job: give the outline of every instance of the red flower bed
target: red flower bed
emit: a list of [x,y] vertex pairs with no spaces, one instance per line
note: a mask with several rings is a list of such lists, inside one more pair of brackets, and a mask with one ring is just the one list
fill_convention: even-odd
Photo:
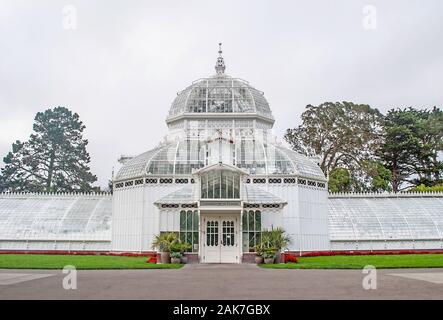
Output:
[[285,253],[283,254],[284,262],[286,263],[288,262],[297,263],[297,258],[295,254],[291,253]]
[[157,262],[157,257],[155,256],[149,256],[146,262],[149,263],[151,263],[156,264]]
[[156,257],[158,252],[120,252],[98,251],[78,251],[56,250],[0,250],[0,254],[32,254],[55,255],[93,255],[114,256],[137,257]]
[[[413,254],[443,254],[443,250],[436,249],[432,250],[425,250],[421,249],[412,250],[408,249],[406,250],[376,250],[372,251],[366,250],[360,250],[338,251],[322,251],[302,252],[300,256],[307,257],[332,256],[339,255],[390,255]],[[300,255],[298,252],[297,254],[299,257]]]

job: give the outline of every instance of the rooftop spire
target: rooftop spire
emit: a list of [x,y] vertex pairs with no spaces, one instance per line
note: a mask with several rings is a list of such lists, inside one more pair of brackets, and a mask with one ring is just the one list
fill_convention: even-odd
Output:
[[218,74],[224,74],[225,68],[226,68],[223,57],[222,56],[222,49],[221,47],[222,43],[219,43],[219,49],[218,54],[219,52],[219,56],[217,59],[215,67],[217,75]]

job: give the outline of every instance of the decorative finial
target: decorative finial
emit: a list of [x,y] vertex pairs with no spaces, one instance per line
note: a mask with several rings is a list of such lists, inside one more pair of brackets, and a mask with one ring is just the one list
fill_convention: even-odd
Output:
[[222,55],[222,49],[221,47],[222,43],[219,43],[219,49],[218,54],[219,52],[219,56],[217,59],[215,69],[216,69],[216,73],[221,75],[222,73],[223,75],[226,67]]

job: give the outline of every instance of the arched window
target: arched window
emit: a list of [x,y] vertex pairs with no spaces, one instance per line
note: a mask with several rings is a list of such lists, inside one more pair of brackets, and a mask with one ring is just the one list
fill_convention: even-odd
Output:
[[202,174],[201,179],[201,198],[206,199],[240,199],[240,176],[238,173],[226,170],[214,170]]

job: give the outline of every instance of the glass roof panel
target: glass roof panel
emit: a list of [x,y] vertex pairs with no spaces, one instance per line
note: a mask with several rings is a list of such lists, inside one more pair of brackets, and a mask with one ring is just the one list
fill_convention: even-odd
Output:
[[247,203],[261,203],[268,204],[272,203],[277,204],[282,204],[287,202],[277,196],[265,190],[259,188],[255,186],[248,184],[243,184],[243,188],[244,192],[243,197],[243,201]]
[[[120,170],[116,176],[115,181],[136,178],[146,174],[160,175],[188,175],[201,168],[219,161],[219,149],[217,141],[205,141],[194,139],[185,139],[147,152],[128,161]],[[241,138],[230,144],[232,147],[223,146],[222,150],[223,154],[222,158],[224,163],[237,166],[253,175],[283,175],[294,174],[302,177],[325,181],[325,176],[318,165],[305,156],[279,146],[263,143],[262,141],[249,138]],[[210,148],[209,144],[217,144]],[[212,153],[206,153],[212,149]]]
[[151,159],[154,155],[158,152],[159,148],[155,148],[139,155],[133,158],[123,165],[117,174],[115,178],[116,180],[120,180],[142,176],[145,174],[144,170]]
[[351,239],[362,240],[371,240],[442,239],[443,213],[443,198],[439,197],[426,196],[422,197],[412,196],[373,196],[375,197],[353,196],[348,197],[331,195],[328,203],[329,213],[330,232],[331,240],[347,240]]
[[78,239],[85,240],[101,240],[110,241],[110,224],[112,213],[112,199],[110,195],[57,195],[25,194],[21,195],[7,194],[2,194],[0,197],[0,233],[4,239],[55,240],[74,240]]
[[325,179],[324,174],[321,169],[320,166],[306,156],[298,153],[292,150],[280,147],[280,150],[289,156],[289,157],[295,165],[297,172],[301,175],[305,177],[311,177],[317,179]]
[[165,196],[157,200],[155,203],[160,204],[171,204],[180,203],[187,204],[196,202],[197,200],[195,195],[196,195],[195,185],[188,185],[168,194]]
[[174,143],[160,149],[152,158],[149,162],[149,166],[147,170],[147,173],[151,174],[170,175],[174,173],[175,156],[177,148],[177,143]]

